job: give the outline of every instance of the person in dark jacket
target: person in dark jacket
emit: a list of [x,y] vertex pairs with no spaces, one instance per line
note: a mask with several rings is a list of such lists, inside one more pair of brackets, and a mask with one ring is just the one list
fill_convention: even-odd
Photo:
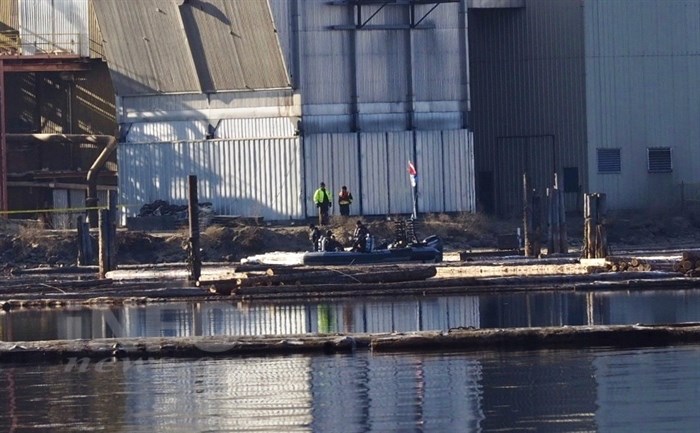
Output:
[[353,201],[353,197],[351,193],[347,188],[347,186],[342,186],[341,190],[338,195],[338,202],[340,214],[342,216],[349,216],[350,210],[350,205]]
[[367,252],[367,239],[369,235],[369,230],[359,219],[356,223],[356,227],[354,231],[353,237],[354,241],[352,251]]
[[320,229],[315,225],[310,223],[309,227],[310,231],[309,234],[309,238],[311,242],[312,246],[312,251],[319,251],[320,247],[319,243],[322,233]]
[[343,251],[344,249],[341,243],[335,239],[334,235],[333,235],[331,230],[328,230],[325,235],[321,239],[321,251],[327,251],[325,252],[336,251]]

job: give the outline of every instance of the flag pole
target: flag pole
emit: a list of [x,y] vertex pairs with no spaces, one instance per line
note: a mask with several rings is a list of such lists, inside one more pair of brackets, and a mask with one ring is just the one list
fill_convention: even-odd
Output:
[[418,207],[417,202],[417,171],[414,164],[409,160],[408,163],[408,171],[412,188],[412,194],[413,208],[412,219],[417,220]]

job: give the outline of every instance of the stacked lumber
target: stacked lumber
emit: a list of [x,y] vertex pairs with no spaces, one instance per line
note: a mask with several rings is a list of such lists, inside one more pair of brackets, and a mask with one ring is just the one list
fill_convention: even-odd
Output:
[[694,277],[700,276],[700,252],[688,251],[682,253],[681,259],[673,264],[673,270],[681,273],[685,275],[685,276]]
[[263,273],[257,270],[238,274],[237,278],[210,280],[201,280],[196,283],[198,287],[207,288],[214,293],[226,295],[239,294],[247,288],[278,286],[303,286],[314,285],[341,286],[345,284],[371,284],[394,283],[425,280],[436,275],[437,271],[434,265],[413,265],[409,266],[393,265],[372,265],[370,266],[320,267],[298,266],[291,266],[269,267]]
[[611,272],[638,272],[651,271],[652,268],[651,264],[641,260],[637,258],[611,258],[605,262],[605,270]]

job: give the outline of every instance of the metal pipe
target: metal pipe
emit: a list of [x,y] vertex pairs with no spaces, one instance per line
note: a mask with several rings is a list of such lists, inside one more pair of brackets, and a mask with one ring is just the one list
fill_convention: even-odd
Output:
[[[89,169],[86,178],[87,186],[86,207],[91,208],[96,207],[98,203],[97,194],[97,176],[99,172],[104,166],[112,152],[114,151],[118,142],[114,136],[106,135],[59,134],[6,134],[7,142],[18,141],[36,140],[42,142],[67,142],[79,144],[82,143],[88,143],[105,146]],[[97,222],[97,213],[93,211],[88,212],[89,221],[91,226],[96,226]]]

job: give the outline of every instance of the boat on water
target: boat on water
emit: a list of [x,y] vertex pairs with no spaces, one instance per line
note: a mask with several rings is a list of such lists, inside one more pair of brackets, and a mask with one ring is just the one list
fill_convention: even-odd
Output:
[[302,262],[305,265],[341,265],[408,262],[434,263],[441,262],[443,258],[443,247],[441,239],[436,236],[431,236],[420,242],[416,242],[408,244],[404,246],[390,246],[386,248],[369,250],[361,252],[357,251],[320,251],[303,253]]

